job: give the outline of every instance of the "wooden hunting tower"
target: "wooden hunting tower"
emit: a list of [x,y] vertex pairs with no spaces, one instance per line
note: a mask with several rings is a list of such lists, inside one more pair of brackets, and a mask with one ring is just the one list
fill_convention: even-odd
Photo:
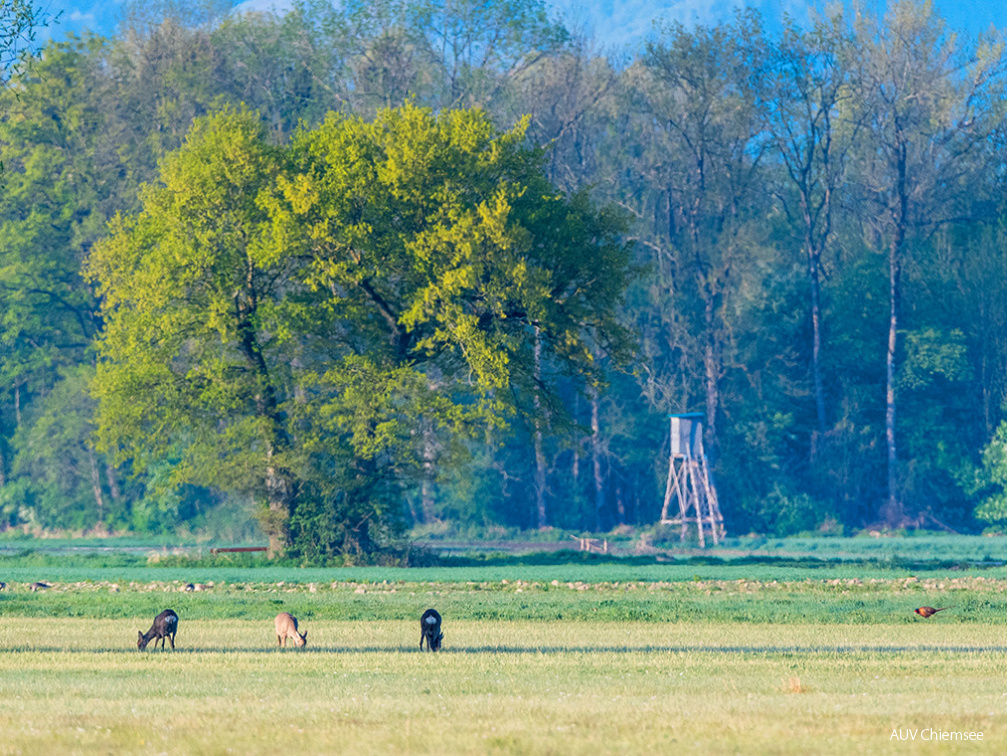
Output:
[[[708,530],[715,545],[726,535],[715,487],[710,477],[707,460],[703,448],[703,413],[670,414],[670,449],[669,470],[661,518],[661,524],[679,524],[681,528],[681,540],[686,540],[690,523],[696,524],[700,547],[706,547],[706,531]],[[678,516],[669,517],[672,497],[678,499]]]

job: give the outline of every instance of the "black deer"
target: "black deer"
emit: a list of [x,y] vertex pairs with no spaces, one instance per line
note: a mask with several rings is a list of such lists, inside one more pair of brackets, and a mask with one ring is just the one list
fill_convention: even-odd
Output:
[[172,609],[167,609],[156,616],[150,629],[145,633],[138,632],[137,646],[139,650],[144,650],[152,639],[156,648],[157,640],[161,640],[161,646],[163,650],[165,637],[170,641],[171,649],[175,650],[174,638],[177,632],[178,620],[177,614]]
[[441,630],[441,617],[437,611],[433,609],[428,609],[423,614],[421,618],[421,633],[420,648],[422,651],[424,640],[426,640],[428,651],[436,652],[440,649],[443,638],[443,633]]

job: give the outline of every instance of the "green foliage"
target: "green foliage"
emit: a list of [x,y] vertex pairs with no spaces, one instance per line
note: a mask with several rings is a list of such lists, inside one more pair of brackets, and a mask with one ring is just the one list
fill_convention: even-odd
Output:
[[92,371],[86,348],[100,327],[95,297],[83,281],[79,269],[88,249],[103,232],[110,208],[130,199],[132,194],[121,157],[109,128],[110,117],[99,105],[107,90],[99,74],[105,47],[100,40],[90,38],[47,47],[45,56],[10,84],[0,97],[6,117],[0,122],[0,157],[6,166],[0,212],[0,378],[13,400],[0,415],[0,469],[15,479],[3,494],[7,523],[25,522],[34,528],[86,529],[92,527],[121,526],[129,520],[128,506],[135,491],[126,491],[122,477],[96,449],[91,438],[93,406],[87,387]]
[[949,333],[944,333],[934,328],[928,328],[920,332],[907,333],[905,346],[906,354],[900,378],[900,388],[910,390],[919,388],[939,377],[950,383],[972,380],[972,370],[967,360],[967,347],[964,334],[960,329],[954,329]]
[[[122,453],[140,471],[169,456],[179,455],[172,471],[173,483],[209,484],[215,480],[226,488],[249,488],[262,476],[248,468],[261,454],[253,447],[257,436],[270,433],[267,417],[256,417],[251,407],[274,387],[248,363],[281,340],[265,338],[268,344],[258,345],[266,328],[282,329],[284,321],[272,322],[281,302],[271,301],[281,268],[272,262],[271,231],[266,214],[256,206],[260,195],[268,191],[278,167],[278,155],[261,141],[261,127],[249,113],[226,111],[214,119],[198,123],[187,141],[188,147],[165,160],[162,169],[163,186],[147,186],[142,196],[144,213],[114,219],[111,237],[97,246],[89,259],[90,273],[99,282],[106,317],[101,352],[119,359],[118,364],[100,362],[94,390],[102,408],[98,423],[107,447],[122,439]],[[218,418],[211,409],[237,420],[218,430]]]
[[[170,482],[247,493],[262,502],[262,525],[274,540],[292,539],[295,552],[309,559],[372,551],[396,531],[399,495],[432,435],[442,437],[441,465],[460,452],[459,442],[479,427],[501,425],[509,403],[507,390],[528,384],[531,326],[537,327],[554,359],[569,373],[597,381],[590,340],[604,339],[617,350],[626,338],[614,315],[625,282],[628,254],[617,238],[622,228],[618,214],[595,210],[585,195],[559,195],[542,176],[540,151],[523,146],[523,128],[500,133],[480,111],[450,111],[440,116],[410,105],[380,113],[374,123],[333,115],[320,127],[301,131],[289,149],[269,146],[255,113],[230,109],[196,121],[184,147],[162,160],[160,183],[143,188],[143,212],[114,220],[111,237],[94,247],[88,273],[99,285],[105,323],[95,384],[102,444],[142,472],[170,458]],[[427,423],[429,437],[415,432]]]
[[[902,2],[885,17],[836,11],[809,29],[768,33],[753,10],[722,24],[661,27],[631,59],[612,61],[552,20],[540,0],[308,2],[284,14],[231,12],[224,2],[129,3],[116,38],[74,37],[47,45],[29,67],[8,68],[0,125],[0,527],[254,533],[248,515],[306,559],[358,560],[414,522],[465,530],[536,525],[540,493],[547,525],[578,530],[653,523],[665,491],[668,411],[707,411],[707,444],[729,532],[793,533],[828,515],[851,531],[876,522],[886,490],[885,368],[897,166],[889,161],[897,120],[916,134],[905,145],[910,178],[894,358],[896,476],[907,524],[976,530],[976,512],[998,518],[1000,487],[979,458],[1004,418],[1007,389],[1007,266],[998,173],[1003,145],[984,137],[1003,115],[1001,49],[988,39],[950,38],[933,6]],[[111,414],[96,418],[83,388],[94,362],[92,339],[105,326],[124,367],[99,366],[98,392]],[[94,248],[123,298],[107,289],[107,324],[81,265]],[[813,248],[820,276],[819,347],[814,343],[809,292]],[[121,466],[90,437],[94,427],[119,427]],[[876,85],[905,74],[888,109]],[[820,366],[824,419],[817,413],[814,361]],[[530,333],[538,324],[544,349],[538,360]],[[592,203],[610,201],[629,211],[625,217]],[[636,276],[623,298],[629,253]]]
[[416,362],[447,353],[473,371],[477,389],[487,392],[507,386],[526,357],[528,323],[541,323],[558,358],[588,372],[592,362],[584,331],[585,324],[615,338],[621,334],[612,314],[625,285],[627,254],[616,238],[622,229],[620,216],[610,211],[595,212],[584,193],[568,198],[556,192],[541,174],[541,152],[524,147],[524,126],[498,135],[487,116],[477,111],[451,111],[438,117],[408,104],[404,108],[382,112],[372,124],[333,115],[320,128],[298,136],[293,147],[301,172],[282,184],[291,211],[278,222],[305,228],[306,242],[314,257],[306,282],[313,288],[333,291],[325,306],[336,313],[376,310],[383,320],[375,323],[389,343],[392,360]]
[[831,515],[821,502],[815,500],[806,493],[787,493],[776,488],[765,498],[765,509],[763,515],[766,521],[773,523],[773,534],[777,536],[787,536],[816,530]]
[[976,518],[986,522],[999,525],[1007,521],[1007,421],[1000,424],[993,438],[983,451],[982,458],[982,467],[975,470],[971,480],[966,481],[967,490],[971,493],[983,495],[983,499],[975,511]]
[[14,436],[14,444],[18,451],[12,471],[28,483],[21,492],[19,517],[36,524],[45,523],[51,527],[82,531],[93,524],[92,513],[96,511],[98,525],[123,526],[127,513],[124,508],[124,501],[116,485],[114,496],[107,491],[109,476],[115,476],[93,447],[91,422],[95,405],[89,393],[91,371],[85,366],[63,377],[50,394],[42,412]]

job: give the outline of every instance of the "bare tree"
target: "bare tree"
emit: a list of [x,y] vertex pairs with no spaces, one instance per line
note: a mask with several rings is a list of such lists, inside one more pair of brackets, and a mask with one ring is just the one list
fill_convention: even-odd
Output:
[[824,21],[817,21],[808,32],[789,24],[773,49],[767,78],[770,106],[763,111],[774,152],[782,168],[782,180],[775,191],[805,255],[808,286],[808,305],[811,321],[811,372],[816,414],[816,430],[811,435],[811,460],[817,456],[818,442],[827,432],[828,422],[821,364],[822,336],[822,315],[821,294],[822,260],[832,233],[835,196],[843,181],[846,158],[859,130],[859,123],[853,123],[851,128],[841,127],[841,112],[848,90],[844,53],[846,42],[841,14]]
[[0,0],[0,78],[5,84],[15,77],[23,73],[29,61],[35,45],[37,31],[48,23],[49,16],[31,0]]
[[885,429],[887,457],[887,496],[879,514],[892,527],[910,522],[900,495],[897,444],[897,376],[903,267],[914,243],[945,224],[968,217],[968,199],[981,166],[981,147],[1003,117],[1004,59],[1003,44],[982,38],[974,49],[959,49],[932,6],[903,1],[892,6],[885,18],[863,15],[855,21],[855,52],[850,61],[852,95],[850,116],[867,124],[857,157],[859,198],[868,209],[864,219],[870,236],[888,257],[889,322],[886,354]]
[[743,233],[750,216],[750,204],[756,192],[759,163],[765,148],[758,90],[764,43],[756,14],[744,12],[730,25],[689,30],[679,24],[668,26],[658,40],[649,44],[640,73],[639,91],[647,116],[664,141],[664,150],[654,156],[661,162],[653,167],[654,177],[663,176],[662,198],[651,202],[652,209],[662,212],[663,227],[652,242],[672,259],[678,292],[695,297],[695,307],[678,315],[693,319],[702,364],[707,443],[711,458],[716,459],[725,345],[729,337],[727,321],[731,292],[750,256]]

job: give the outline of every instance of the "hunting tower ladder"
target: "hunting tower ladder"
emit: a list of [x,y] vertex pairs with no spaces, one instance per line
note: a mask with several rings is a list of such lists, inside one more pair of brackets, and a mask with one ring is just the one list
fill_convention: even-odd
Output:
[[[725,536],[724,522],[719,507],[716,490],[709,473],[708,463],[703,448],[703,413],[670,414],[670,449],[669,470],[661,518],[661,524],[677,524],[681,526],[681,540],[686,541],[690,524],[695,522],[700,547],[705,548],[707,530],[716,546]],[[679,504],[677,516],[669,517],[673,496]]]

